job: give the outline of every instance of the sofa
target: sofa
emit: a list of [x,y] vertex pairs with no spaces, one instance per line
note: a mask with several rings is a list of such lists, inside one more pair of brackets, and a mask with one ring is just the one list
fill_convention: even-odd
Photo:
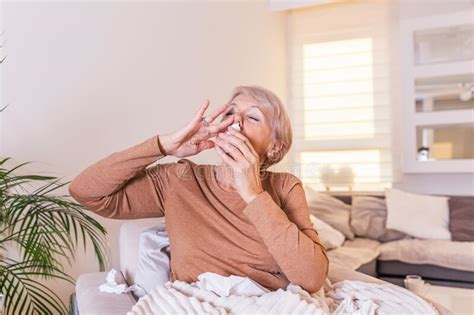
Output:
[[[460,241],[429,239],[421,239],[407,235],[395,240],[383,241],[366,235],[360,236],[354,233],[353,238],[347,238],[341,246],[327,251],[332,265],[340,265],[388,282],[403,286],[403,281],[406,275],[418,275],[423,277],[426,282],[437,285],[467,288],[474,288],[474,241]],[[361,196],[370,198],[378,199],[381,205],[386,197],[382,194],[332,193],[328,193],[326,198],[332,198],[344,204],[345,209],[349,210],[349,224],[353,232],[352,221],[353,212],[352,202],[355,198],[359,201]],[[474,214],[474,196],[450,196],[449,202],[450,212],[453,213],[461,200],[463,205],[468,207],[469,215]],[[322,216],[314,208],[321,204],[321,200],[312,200],[308,196],[310,208],[315,216]],[[469,217],[468,220],[470,230],[474,223]],[[341,206],[332,206],[328,204],[329,209],[333,210]],[[324,202],[333,202],[328,199]]]
[[[78,277],[75,287],[75,292],[71,295],[70,304],[70,314],[91,315],[115,315],[126,314],[132,307],[136,303],[137,299],[132,293],[113,294],[100,292],[98,288],[102,284],[106,282],[107,272],[85,273]],[[122,225],[119,236],[120,264],[117,283],[124,283],[130,285],[135,282],[135,274],[137,267],[139,247],[139,239],[142,232],[147,229],[157,224],[157,220],[153,220],[147,219],[140,222],[127,222]],[[367,274],[352,270],[343,266],[335,264],[330,265],[328,278],[333,283],[345,280],[356,280],[375,283],[384,283],[385,281],[375,278]],[[433,304],[442,315],[452,314],[449,310],[434,301],[427,300]],[[366,263],[367,267],[358,269],[364,271],[370,269]]]

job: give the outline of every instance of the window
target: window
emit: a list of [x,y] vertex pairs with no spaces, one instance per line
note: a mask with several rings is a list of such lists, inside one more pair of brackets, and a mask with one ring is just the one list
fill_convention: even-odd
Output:
[[296,13],[290,16],[289,24],[290,92],[289,105],[294,131],[294,146],[290,154],[290,165],[305,184],[317,190],[340,190],[379,191],[391,186],[392,179],[391,126],[391,105],[388,33],[383,27],[374,27],[315,33],[310,22],[306,22]]

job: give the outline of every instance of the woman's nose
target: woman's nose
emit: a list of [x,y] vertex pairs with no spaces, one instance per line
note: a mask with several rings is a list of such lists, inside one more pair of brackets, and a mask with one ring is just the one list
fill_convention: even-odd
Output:
[[234,124],[237,123],[238,123],[241,129],[243,128],[243,122],[242,124],[243,120],[242,121],[241,116],[238,114],[235,114],[234,117]]

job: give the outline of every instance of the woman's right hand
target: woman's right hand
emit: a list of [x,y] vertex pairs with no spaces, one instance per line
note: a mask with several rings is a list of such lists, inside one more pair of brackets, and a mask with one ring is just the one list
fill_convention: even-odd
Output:
[[228,104],[224,104],[206,119],[208,123],[207,125],[203,120],[204,115],[210,104],[208,100],[206,100],[190,123],[181,129],[169,134],[159,136],[160,143],[165,151],[165,154],[180,158],[196,155],[204,150],[209,149],[214,147],[214,142],[208,139],[216,135],[220,132],[224,130],[233,123],[234,117],[231,115],[216,125],[212,125],[214,120],[227,109]]

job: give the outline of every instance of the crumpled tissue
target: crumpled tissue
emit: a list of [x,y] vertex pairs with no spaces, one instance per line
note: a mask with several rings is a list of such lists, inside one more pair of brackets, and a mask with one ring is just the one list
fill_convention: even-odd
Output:
[[99,291],[101,292],[119,294],[126,293],[132,291],[137,292],[135,291],[140,291],[142,290],[139,286],[135,284],[131,286],[127,287],[127,285],[125,284],[121,284],[117,283],[117,270],[113,269],[111,269],[108,273],[106,277],[106,283],[103,284],[99,286]]
[[253,296],[259,296],[269,292],[269,290],[249,278],[231,275],[227,277],[211,272],[206,272],[199,275],[196,286],[204,290],[211,291],[222,297],[226,297],[231,295],[246,296],[246,297]]

